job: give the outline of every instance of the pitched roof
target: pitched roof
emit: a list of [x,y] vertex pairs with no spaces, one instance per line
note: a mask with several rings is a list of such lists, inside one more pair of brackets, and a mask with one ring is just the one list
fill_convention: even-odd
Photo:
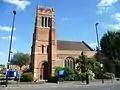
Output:
[[92,51],[94,50],[83,41],[81,42],[71,41],[67,41],[57,40],[57,49],[60,50],[70,50],[83,51]]

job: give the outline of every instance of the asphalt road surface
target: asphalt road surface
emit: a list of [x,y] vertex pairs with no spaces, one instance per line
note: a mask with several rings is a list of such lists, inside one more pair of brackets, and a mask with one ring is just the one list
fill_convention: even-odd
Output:
[[94,84],[87,85],[83,84],[85,85],[73,84],[48,84],[34,85],[26,85],[16,86],[12,87],[14,86],[8,87],[7,88],[3,86],[0,86],[0,90],[120,90],[120,82],[118,83],[109,83],[101,84],[97,83],[99,84],[94,83]]

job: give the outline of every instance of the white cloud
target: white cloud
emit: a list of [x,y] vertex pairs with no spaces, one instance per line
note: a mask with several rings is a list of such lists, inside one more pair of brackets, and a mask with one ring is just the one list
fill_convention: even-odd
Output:
[[[0,37],[2,40],[8,40],[12,37],[11,36],[5,36],[7,37],[4,36],[2,37]],[[16,40],[16,36],[15,38],[14,36],[12,40],[15,41]]]
[[114,13],[116,14],[112,15],[113,18],[119,22],[120,22],[120,13]]
[[67,21],[69,19],[67,17],[63,17],[62,20],[63,21]]
[[[12,29],[11,27],[7,26],[0,26],[0,31],[6,31],[10,32]],[[15,28],[13,29],[15,30],[17,29]]]
[[120,30],[120,23],[116,24],[112,24],[108,26],[109,28],[109,30]]
[[112,19],[113,18],[117,21],[119,22],[116,24],[114,24],[108,25],[109,30],[116,30],[114,31],[119,30],[120,30],[120,13],[114,13],[116,14],[112,15]]
[[4,0],[2,1],[16,6],[18,10],[19,9],[24,10],[29,4],[30,6],[30,1],[28,0]]
[[97,43],[90,43],[89,46],[94,49],[96,49]]
[[107,12],[107,10],[111,8],[114,4],[118,2],[120,0],[100,0],[100,1],[97,5],[98,9],[97,13],[100,14],[104,13],[102,12]]

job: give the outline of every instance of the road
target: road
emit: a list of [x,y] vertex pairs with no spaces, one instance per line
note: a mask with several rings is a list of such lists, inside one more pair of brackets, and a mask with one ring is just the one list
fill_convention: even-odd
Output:
[[84,85],[74,84],[48,84],[34,85],[24,85],[11,87],[7,87],[7,88],[3,86],[4,87],[0,87],[0,90],[120,90],[120,82],[116,83],[112,83],[98,84],[100,83],[96,84],[96,83],[88,85],[82,84]]

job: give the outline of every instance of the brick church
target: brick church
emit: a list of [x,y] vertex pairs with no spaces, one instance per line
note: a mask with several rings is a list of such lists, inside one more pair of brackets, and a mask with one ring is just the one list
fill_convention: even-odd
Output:
[[83,52],[89,57],[93,57],[95,53],[96,52],[83,41],[81,42],[71,41],[67,41],[57,40],[57,37],[55,23],[55,12],[53,8],[48,7],[38,6],[36,11],[35,24],[33,36],[33,41],[31,49],[31,68],[34,75],[34,80],[48,80],[48,79],[54,72],[54,67],[56,66],[67,67],[75,69],[76,65],[75,62],[75,58],[77,57]]

